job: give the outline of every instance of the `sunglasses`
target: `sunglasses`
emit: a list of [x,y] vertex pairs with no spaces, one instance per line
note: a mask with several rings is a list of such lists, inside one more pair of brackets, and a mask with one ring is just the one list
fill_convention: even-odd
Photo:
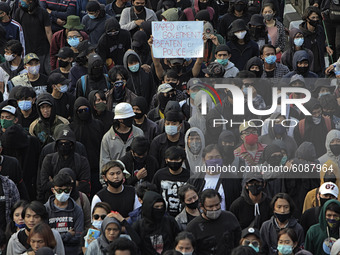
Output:
[[64,192],[66,193],[70,193],[71,192],[71,188],[66,188],[64,189],[53,189],[59,194],[60,194]]
[[77,113],[81,114],[79,113],[88,112],[89,112],[89,108],[84,108],[83,109],[79,109],[78,108]]
[[258,247],[259,246],[259,242],[258,241],[254,241],[250,242],[249,240],[245,240],[244,243],[245,246],[249,246],[251,243],[254,247]]
[[101,220],[104,220],[107,215],[102,215],[94,214],[93,217],[95,220],[99,220],[97,219],[101,218]]

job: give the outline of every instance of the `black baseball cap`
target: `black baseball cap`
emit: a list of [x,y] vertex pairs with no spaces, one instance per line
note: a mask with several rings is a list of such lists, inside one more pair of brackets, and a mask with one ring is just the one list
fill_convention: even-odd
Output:
[[70,80],[65,78],[64,75],[63,75],[59,73],[53,73],[49,76],[48,80],[48,84],[51,85],[59,84],[66,85],[70,83]]

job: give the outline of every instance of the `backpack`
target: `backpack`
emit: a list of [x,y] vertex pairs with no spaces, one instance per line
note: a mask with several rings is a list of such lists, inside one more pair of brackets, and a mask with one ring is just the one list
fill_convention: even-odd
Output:
[[[84,75],[82,76],[81,77],[81,84],[84,97],[86,94],[86,89],[88,81],[88,75]],[[112,89],[111,88],[111,84],[110,82],[107,74],[103,74],[105,75],[105,78],[107,85],[108,90]]]
[[329,17],[331,21],[340,22],[340,0],[330,0],[329,15]]
[[[299,127],[299,132],[302,139],[304,137],[305,129],[305,119],[304,119],[300,121],[298,125]],[[328,132],[332,129],[331,123],[331,119],[328,117],[326,117],[322,116],[325,121],[325,122]]]

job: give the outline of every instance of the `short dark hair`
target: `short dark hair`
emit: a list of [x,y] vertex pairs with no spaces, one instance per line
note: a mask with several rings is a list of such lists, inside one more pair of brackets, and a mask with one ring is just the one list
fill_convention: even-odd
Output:
[[183,148],[179,146],[171,146],[166,150],[164,155],[164,159],[176,160],[177,159],[183,159],[183,161],[186,157],[186,156],[185,152]]
[[117,65],[109,70],[108,75],[111,82],[114,82],[118,79],[116,78],[118,74],[122,76],[125,80],[128,80],[129,76],[129,74],[125,67],[120,65]]
[[34,98],[36,97],[36,93],[33,88],[34,87],[22,86],[21,86],[15,94],[15,98],[18,100],[23,99],[21,98],[27,99],[29,97]]
[[290,196],[286,193],[277,193],[272,199],[270,205],[270,206],[273,212],[274,210],[275,204],[278,199],[284,199],[289,203],[290,207],[290,211],[291,215],[293,213],[295,209],[295,205],[294,202]]
[[138,136],[133,139],[133,140],[130,147],[132,151],[138,154],[138,155],[142,155],[148,151],[150,146],[148,139],[143,136]]
[[286,228],[279,231],[281,232],[278,233],[278,237],[277,239],[279,242],[279,238],[283,235],[286,234],[290,237],[293,242],[298,242],[298,237],[294,229],[290,228]]
[[189,184],[184,184],[186,185],[181,186],[178,192],[178,196],[180,200],[180,202],[184,203],[185,197],[186,192],[190,190],[192,190],[198,194],[197,190],[193,185]]
[[33,201],[29,203],[23,208],[22,214],[22,218],[24,219],[26,214],[26,210],[29,209],[33,211],[39,216],[41,217],[42,221],[47,221],[48,217],[48,214],[46,208],[41,202],[37,201]]
[[143,182],[137,185],[136,189],[136,193],[138,198],[143,199],[144,196],[147,191],[152,191],[157,192],[157,187],[153,184],[147,181]]
[[62,186],[71,187],[73,186],[72,181],[72,179],[70,175],[63,173],[58,173],[53,179],[53,185],[59,187],[64,187]]
[[256,75],[252,72],[247,70],[243,70],[238,73],[237,74],[235,78],[243,79],[244,78],[256,78]]
[[166,69],[163,79],[164,79],[166,75],[169,79],[170,78],[177,79],[178,81],[179,77],[176,71],[172,69],[168,69],[167,71]]
[[139,58],[134,54],[130,54],[128,57],[127,62],[128,60],[128,64],[131,64],[136,62],[140,62]]
[[92,216],[97,208],[101,208],[105,210],[108,214],[111,212],[111,208],[109,204],[106,202],[98,202],[98,204],[97,202],[93,208],[92,212]]
[[265,7],[270,7],[274,12],[278,11],[276,10],[274,4],[270,2],[266,2],[268,3],[265,3],[262,5],[261,12],[262,13]]
[[200,196],[200,203],[202,207],[204,207],[204,203],[207,198],[214,198],[215,196],[219,196],[218,197],[221,203],[222,199],[221,196],[216,190],[212,189],[207,189],[203,191]]
[[220,152],[217,144],[210,144],[208,145],[203,149],[202,153],[202,157],[203,159],[206,155],[208,153],[214,150],[215,149]]
[[137,255],[137,247],[134,242],[128,239],[123,237],[119,237],[111,243],[110,242],[109,249],[109,255],[115,255],[115,252],[118,250],[125,251],[123,250],[128,250],[130,251],[130,255]]
[[310,6],[306,8],[301,18],[302,18],[302,20],[306,21],[309,16],[314,12],[318,15],[321,20],[321,13],[318,7],[312,6]]
[[185,231],[180,232],[176,237],[175,240],[175,244],[174,246],[176,247],[178,245],[179,241],[187,239],[190,240],[192,246],[195,248],[196,244],[196,241],[194,236],[191,232]]
[[325,211],[329,210],[332,211],[336,212],[336,213],[340,214],[340,206],[335,202],[333,203],[329,203],[328,206],[327,206]]
[[7,49],[11,51],[13,53],[19,56],[21,56],[23,52],[23,47],[20,41],[16,40],[10,40],[6,43],[5,48],[6,49]]
[[256,251],[251,247],[249,246],[241,246],[243,245],[239,246],[233,249],[231,255],[257,255]]
[[264,44],[260,49],[260,55],[263,55],[264,48],[271,48],[275,51],[273,52],[276,52],[276,50],[274,46],[270,44]]

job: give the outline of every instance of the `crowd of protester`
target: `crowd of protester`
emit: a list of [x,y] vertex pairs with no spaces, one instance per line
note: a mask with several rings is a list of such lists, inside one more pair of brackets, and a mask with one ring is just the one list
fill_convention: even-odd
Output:
[[[302,23],[290,29],[284,26],[284,0],[97,0],[7,0],[0,3],[0,254],[115,255],[253,255],[307,255],[340,254],[340,81],[340,2],[335,0],[310,0],[301,17]],[[203,56],[198,58],[154,58],[152,24],[156,21],[203,21]],[[220,83],[231,84],[233,88],[210,89]],[[244,115],[235,114],[236,109],[244,109]],[[283,171],[265,171],[271,168]]]

